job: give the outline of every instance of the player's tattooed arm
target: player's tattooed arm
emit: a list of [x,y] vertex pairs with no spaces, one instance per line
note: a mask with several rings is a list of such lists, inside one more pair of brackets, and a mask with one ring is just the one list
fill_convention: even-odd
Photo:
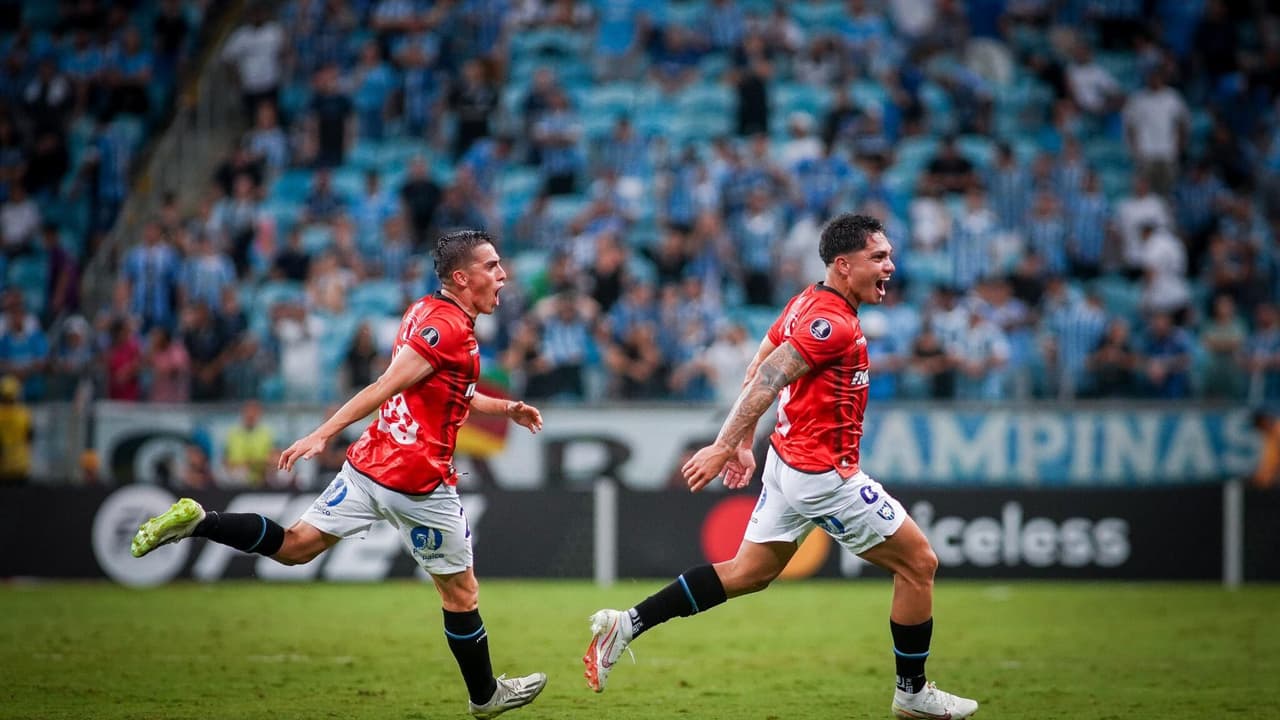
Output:
[[789,343],[783,343],[765,358],[733,406],[717,438],[716,444],[725,447],[735,447],[753,430],[759,419],[771,405],[785,387],[809,371],[810,367],[797,350]]

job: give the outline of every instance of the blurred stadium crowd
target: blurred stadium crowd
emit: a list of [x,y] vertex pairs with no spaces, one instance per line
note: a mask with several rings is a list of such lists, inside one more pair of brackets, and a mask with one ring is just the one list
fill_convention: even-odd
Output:
[[989,400],[1086,397],[1217,398],[1262,402],[1280,397],[1280,254],[1280,15],[1266,2],[1206,0],[683,0],[293,0],[249,6],[239,25],[207,61],[228,64],[242,93],[245,131],[192,204],[172,198],[119,257],[116,293],[105,307],[81,307],[76,276],[125,198],[131,153],[162,123],[179,69],[211,8],[188,0],[118,2],[3,2],[0,99],[0,212],[5,286],[0,364],[22,379],[26,401],[66,399],[77,390],[117,400],[330,402],[377,376],[406,304],[437,287],[428,254],[435,235],[450,228],[478,225],[497,235],[510,277],[498,315],[477,324],[490,378],[531,399],[720,401],[733,397],[760,335],[790,295],[823,275],[815,244],[824,218],[850,209],[882,218],[896,247],[897,270],[886,305],[861,312],[872,347],[875,397]]

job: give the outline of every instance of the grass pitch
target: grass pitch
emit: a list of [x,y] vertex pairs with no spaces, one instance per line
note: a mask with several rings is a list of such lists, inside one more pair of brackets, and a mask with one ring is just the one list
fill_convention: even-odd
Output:
[[[438,601],[429,584],[393,582],[372,585],[225,583],[132,590],[105,584],[0,585],[0,718],[344,718],[467,718],[464,688],[444,640]],[[623,656],[602,696],[586,690],[580,658],[588,640],[587,616],[600,606],[628,607],[662,585],[662,581],[626,581],[608,591],[580,582],[482,581],[482,607],[497,673],[547,672],[551,681],[539,700],[510,718],[690,719],[889,718],[893,666],[887,618],[891,586],[885,581],[780,583],[761,594],[739,599],[697,618],[676,620],[643,636],[634,646],[637,664]],[[1211,585],[1047,584],[982,584],[943,581],[938,587],[930,678],[984,704],[978,718],[1066,718],[1077,720],[1280,718],[1279,586],[1263,586],[1229,593]]]

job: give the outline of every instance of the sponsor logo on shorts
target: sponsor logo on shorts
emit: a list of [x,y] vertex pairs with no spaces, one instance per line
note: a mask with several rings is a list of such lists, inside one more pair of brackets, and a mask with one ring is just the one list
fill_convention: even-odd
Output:
[[856,387],[869,385],[869,370],[858,370],[853,373],[852,378],[851,386]]
[[343,502],[347,495],[349,489],[344,479],[340,478],[336,478],[326,489],[317,501],[317,507],[324,506],[322,507],[333,508]]
[[422,555],[439,550],[443,543],[443,534],[440,529],[421,526],[416,526],[410,532],[410,536],[414,549],[415,554]]
[[833,516],[823,516],[811,519],[813,522],[829,534],[835,536],[840,536],[846,534],[846,528],[843,522]]
[[817,339],[824,341],[830,337],[832,330],[832,326],[830,322],[824,318],[817,318],[811,322],[809,329],[812,336]]
[[429,346],[433,347],[437,345],[440,339],[440,332],[433,326],[428,326],[420,333]]

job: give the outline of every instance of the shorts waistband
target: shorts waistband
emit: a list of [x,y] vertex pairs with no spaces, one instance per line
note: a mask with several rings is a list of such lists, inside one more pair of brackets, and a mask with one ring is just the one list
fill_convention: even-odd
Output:
[[411,498],[421,498],[441,493],[446,495],[457,494],[456,487],[442,482],[432,490],[425,493],[412,493],[388,486],[366,473],[360,470],[348,460],[344,460],[343,471],[349,472],[386,490]]

